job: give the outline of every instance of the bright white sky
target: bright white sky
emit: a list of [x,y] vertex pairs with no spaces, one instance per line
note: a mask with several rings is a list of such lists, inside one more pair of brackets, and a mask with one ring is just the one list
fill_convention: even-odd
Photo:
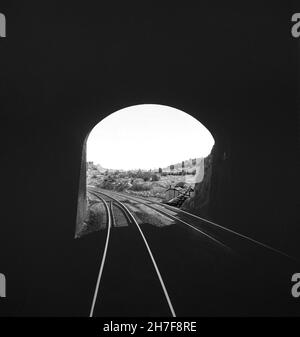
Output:
[[206,157],[211,151],[214,141],[213,137],[207,129],[197,120],[188,114],[180,110],[166,106],[153,104],[143,104],[122,109],[110,115],[97,124],[90,133],[87,143],[87,160],[99,164],[104,168],[117,169],[150,169],[169,166],[191,158],[195,158]]

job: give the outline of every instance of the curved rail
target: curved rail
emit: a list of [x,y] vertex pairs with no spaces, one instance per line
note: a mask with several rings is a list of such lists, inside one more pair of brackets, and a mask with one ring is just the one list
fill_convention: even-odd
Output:
[[[123,194],[116,192],[111,192],[113,193],[123,197],[128,197],[128,199],[130,199],[141,202],[149,207],[158,211],[160,211],[155,208],[147,203],[150,203],[161,206],[172,211],[174,211],[182,213],[207,223],[217,228],[249,241],[257,245],[269,250],[273,251],[273,252],[286,257],[294,261],[299,262],[296,258],[280,250],[270,246],[264,243],[254,239],[250,237],[235,231],[224,226],[218,224],[210,220],[201,217],[194,214],[181,209],[176,208],[169,205],[163,204],[158,202],[152,201],[147,200],[141,197],[134,197]],[[183,221],[175,217],[178,220],[183,222]]]
[[[189,227],[202,234],[203,235],[216,243],[224,249],[231,253],[232,253],[232,249],[223,243],[212,236],[208,234],[196,227],[181,219],[155,207],[154,207],[148,203],[143,202],[144,205],[156,211],[157,212],[162,214],[168,217],[173,220],[180,222]],[[126,195],[118,194],[120,193],[111,192],[114,194],[124,197]],[[134,200],[134,198],[130,197],[127,198],[130,199]],[[99,193],[103,193],[105,196],[106,194],[102,192],[101,192],[96,192]]]
[[93,317],[95,306],[98,295],[100,283],[103,272],[105,262],[106,258],[109,240],[110,236],[111,224],[111,216],[110,212],[109,207],[104,199],[100,196],[95,193],[91,192],[90,193],[98,198],[102,201],[105,206],[107,214],[108,219],[107,232],[106,240],[104,249],[101,262],[98,276],[97,280],[94,294],[93,298],[89,317]]
[[106,197],[110,198],[116,202],[127,213],[129,217],[132,221],[137,227],[142,238],[144,242],[154,267],[159,280],[163,291],[167,302],[171,313],[173,317],[176,317],[176,314],[170,298],[167,290],[158,267],[151,250],[147,241],[140,227],[132,213],[129,210],[123,203],[113,197],[102,192],[97,191],[93,193],[105,195]]

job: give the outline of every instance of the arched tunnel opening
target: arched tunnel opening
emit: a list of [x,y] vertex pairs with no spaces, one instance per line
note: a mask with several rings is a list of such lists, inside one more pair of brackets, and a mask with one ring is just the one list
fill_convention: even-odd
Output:
[[[155,104],[139,104],[120,109],[108,115],[97,123],[85,138],[82,152],[75,238],[76,243],[84,252],[94,239],[101,248],[100,266],[90,308],[90,317],[106,315],[110,313],[124,314],[122,303],[130,303],[131,315],[142,315],[141,309],[145,304],[139,294],[152,288],[154,294],[161,286],[163,297],[155,297],[149,290],[147,300],[154,313],[161,315],[170,314],[174,317],[179,313],[186,312],[201,314],[231,312],[229,313],[255,311],[258,303],[263,312],[279,312],[280,308],[269,304],[270,293],[265,293],[264,284],[273,282],[274,272],[281,261],[290,261],[288,265],[280,264],[281,272],[277,282],[272,283],[272,289],[276,289],[294,265],[293,257],[246,232],[239,222],[236,227],[228,224],[232,214],[239,212],[237,199],[232,203],[232,177],[240,160],[232,155],[229,139],[222,128],[213,129],[214,136],[202,123],[191,114],[170,106]],[[178,284],[186,284],[188,295],[180,298]],[[219,303],[220,299],[226,306],[209,309],[210,302]],[[198,285],[202,282],[209,285],[210,291],[203,293]],[[165,303],[157,310],[156,301]],[[222,286],[216,282],[224,276]],[[248,295],[241,299],[240,291]],[[212,289],[218,289],[212,297]],[[264,275],[261,283],[261,271]],[[198,305],[204,301],[205,306]],[[153,285],[153,274],[156,280]]]
[[[105,228],[107,222],[105,209],[102,203],[97,202],[93,193],[110,191],[140,199],[142,201],[150,201],[160,203],[192,212],[196,214],[207,214],[207,207],[210,198],[212,169],[212,150],[215,144],[214,138],[210,132],[200,121],[189,114],[179,109],[165,105],[155,104],[139,104],[124,108],[110,114],[95,125],[86,138],[83,146],[78,201],[75,237],[78,238],[82,236]],[[158,220],[158,225],[169,224]],[[117,222],[121,225],[123,220],[119,217]],[[144,209],[140,212],[145,216]],[[152,219],[153,224],[157,220]]]

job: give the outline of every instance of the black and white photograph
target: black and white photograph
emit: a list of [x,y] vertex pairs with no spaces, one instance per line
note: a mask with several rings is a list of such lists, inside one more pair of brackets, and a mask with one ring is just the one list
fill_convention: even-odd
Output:
[[0,1],[0,80],[1,154],[0,295],[0,321],[7,317],[87,317],[89,322],[98,319],[98,333],[107,334],[116,332],[131,335],[142,333],[200,333],[201,319],[239,317],[300,317],[300,231],[299,212],[300,4],[292,1],[252,1],[234,2],[215,1],[181,2],[116,2]]

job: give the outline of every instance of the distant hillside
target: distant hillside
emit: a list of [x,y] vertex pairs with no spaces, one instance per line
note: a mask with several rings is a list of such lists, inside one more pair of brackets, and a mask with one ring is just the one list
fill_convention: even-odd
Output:
[[97,164],[96,166],[99,171],[100,173],[101,171],[101,173],[106,171],[105,167],[104,169],[100,164]]
[[[181,162],[174,164],[171,165],[162,169],[165,171],[169,171],[173,169],[174,170],[180,170],[184,169],[186,170],[190,169],[195,168],[197,162],[198,164],[202,158],[192,158],[194,159],[185,160]],[[184,167],[182,167],[182,163],[184,163]]]
[[[167,172],[172,170],[177,171],[182,171],[182,169],[188,171],[192,169],[195,169],[196,165],[196,164],[200,162],[202,158],[195,158],[186,160],[174,164],[170,164],[169,166],[162,168],[162,170]],[[122,170],[108,169],[101,166],[101,164],[95,164],[91,161],[90,161],[88,162],[87,163],[87,169],[90,170],[97,170],[101,173],[103,173],[107,171],[111,173],[111,172],[120,171],[125,171],[127,170]],[[182,163],[184,163],[184,167],[182,167]],[[138,171],[136,170],[131,170],[134,171]],[[148,171],[146,170],[141,170],[144,171]]]
[[91,161],[88,161],[87,164],[87,169],[90,170],[95,170],[95,169],[99,171],[101,173],[105,172],[107,170],[104,168],[99,164],[95,164]]

